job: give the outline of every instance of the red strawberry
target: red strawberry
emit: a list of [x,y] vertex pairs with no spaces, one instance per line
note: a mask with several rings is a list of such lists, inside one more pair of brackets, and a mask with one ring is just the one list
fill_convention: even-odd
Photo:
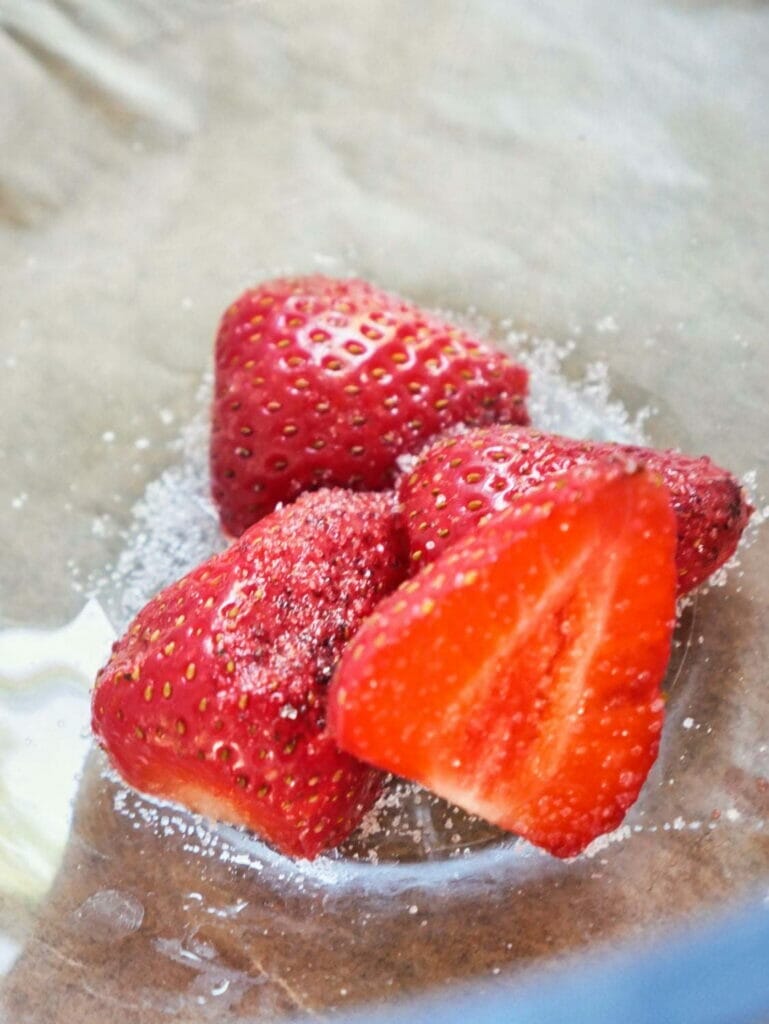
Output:
[[646,470],[604,462],[574,468],[526,496],[456,544],[380,604],[346,649],[329,692],[329,727],[343,749],[380,767],[418,781],[467,810],[522,835],[559,857],[578,854],[594,837],[617,826],[637,796],[657,752],[663,714],[660,686],[668,661],[675,610],[675,522],[664,487]]
[[224,313],[216,344],[216,377],[211,448],[212,489],[225,530],[236,536],[282,501],[293,500],[301,491],[331,485],[377,490],[393,485],[398,455],[417,452],[427,439],[456,423],[528,422],[524,404],[527,371],[463,331],[360,280],[336,280],[317,276],[273,281],[246,292]]
[[137,789],[177,801],[214,818],[248,826],[286,853],[310,858],[345,839],[377,795],[381,775],[340,750],[325,731],[327,684],[344,644],[378,601],[405,576],[405,533],[392,509],[392,495],[324,491],[309,495],[258,524],[234,544],[158,595],[141,611],[98,676],[92,702],[93,729],[118,771]]
[[687,592],[707,578],[732,555],[753,510],[737,480],[706,457],[694,458],[670,451],[573,439],[510,426],[493,426],[439,439],[422,453],[412,472],[401,479],[399,492],[408,525],[413,562],[419,566],[437,557],[446,546],[463,535],[495,510],[502,509],[552,473],[615,453],[634,458],[662,477],[669,490],[678,528],[677,565],[679,594]]

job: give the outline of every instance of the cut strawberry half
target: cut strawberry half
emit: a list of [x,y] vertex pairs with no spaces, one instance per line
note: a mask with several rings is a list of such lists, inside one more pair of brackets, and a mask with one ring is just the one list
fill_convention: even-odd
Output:
[[578,854],[595,837],[616,827],[638,794],[657,753],[664,711],[660,687],[668,662],[675,611],[675,521],[664,486],[648,472],[626,462],[604,462],[575,467],[532,491],[455,545],[379,605],[345,651],[330,689],[329,726],[340,747],[371,763],[417,781],[456,804],[562,857]]

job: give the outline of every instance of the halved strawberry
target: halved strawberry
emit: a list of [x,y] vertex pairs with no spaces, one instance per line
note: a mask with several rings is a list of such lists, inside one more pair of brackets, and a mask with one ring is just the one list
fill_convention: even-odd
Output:
[[324,491],[304,496],[247,531],[238,541],[156,596],[138,615],[98,676],[92,701],[93,731],[123,778],[140,790],[177,801],[213,818],[248,826],[286,853],[309,858],[344,839],[378,795],[381,774],[340,750],[325,730],[327,684],[345,643],[379,599],[404,578],[406,562],[405,538],[390,495]]
[[637,796],[657,753],[664,711],[660,687],[668,661],[675,614],[675,522],[664,486],[648,472],[620,462],[601,462],[572,469],[520,499],[455,545],[379,605],[348,646],[333,679],[329,697],[329,726],[341,747],[361,759],[419,782],[458,805],[562,857],[578,854],[593,838],[617,826]]
[[293,500],[302,491],[323,486],[342,486],[362,490],[379,490],[393,485],[398,455],[417,452],[427,439],[456,423],[528,422],[524,401],[527,385],[527,371],[463,330],[358,279],[336,280],[317,275],[266,282],[244,293],[223,315],[216,343],[216,381],[212,416],[211,461],[212,490],[225,530],[236,536],[280,502]]
[[667,486],[677,521],[677,566],[679,595],[689,591],[709,576],[733,554],[753,510],[735,476],[705,457],[696,458],[672,451],[569,438],[522,427],[494,425],[439,438],[422,452],[413,470],[399,480],[399,493],[409,530],[412,561],[416,568],[436,558],[444,548],[468,532],[492,512],[501,510],[552,474],[576,465],[615,455],[634,459],[659,475]]

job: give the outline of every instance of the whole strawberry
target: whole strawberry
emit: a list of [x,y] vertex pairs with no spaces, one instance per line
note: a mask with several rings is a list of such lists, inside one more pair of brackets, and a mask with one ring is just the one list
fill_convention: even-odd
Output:
[[216,341],[216,375],[212,422],[211,455],[212,490],[225,531],[236,536],[281,502],[293,500],[302,491],[330,485],[378,491],[394,483],[398,455],[417,452],[427,439],[455,424],[528,423],[524,402],[528,373],[509,358],[469,336],[466,332],[358,279],[342,280],[313,276],[268,282],[243,294],[224,314]]
[[517,427],[493,426],[438,439],[423,452],[412,471],[400,480],[399,494],[409,530],[412,560],[416,567],[432,560],[448,545],[484,520],[490,513],[507,507],[513,500],[549,476],[575,465],[618,454],[633,458],[661,477],[669,492],[677,526],[677,583],[679,595],[688,592],[708,577],[733,554],[753,510],[737,480],[706,457],[696,458],[669,451],[574,439]]
[[345,839],[377,795],[381,774],[339,750],[325,730],[327,685],[345,643],[380,599],[402,580],[407,562],[404,533],[393,510],[392,495],[323,491],[305,496],[256,525],[231,546],[155,597],[139,614],[98,675],[92,701],[93,730],[116,768],[136,789],[180,802],[213,818],[248,826],[288,854],[310,858]]

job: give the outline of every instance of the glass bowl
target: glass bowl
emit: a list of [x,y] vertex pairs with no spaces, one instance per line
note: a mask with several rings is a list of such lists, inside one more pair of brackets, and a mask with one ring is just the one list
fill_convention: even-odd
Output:
[[[0,10],[3,93],[9,116],[0,172],[3,357],[0,601],[0,961],[9,1021],[245,1021],[331,1014],[472,981],[478,1000],[533,967],[690,922],[759,890],[769,872],[769,689],[769,542],[764,528],[769,488],[769,342],[767,152],[762,137],[769,95],[764,66],[769,11],[759,6],[596,2],[556,8],[522,0],[506,4],[185,3],[17,2]],[[668,682],[667,720],[659,761],[627,823],[574,860],[558,862],[409,786],[396,786],[343,849],[312,863],[291,862],[239,830],[220,827],[127,790],[88,741],[88,687],[115,634],[151,592],[223,544],[206,492],[206,416],[213,336],[220,311],[243,287],[276,273],[356,274],[474,324],[532,366],[534,420],[546,427],[709,454],[746,481],[758,511],[735,564],[683,608]]]

